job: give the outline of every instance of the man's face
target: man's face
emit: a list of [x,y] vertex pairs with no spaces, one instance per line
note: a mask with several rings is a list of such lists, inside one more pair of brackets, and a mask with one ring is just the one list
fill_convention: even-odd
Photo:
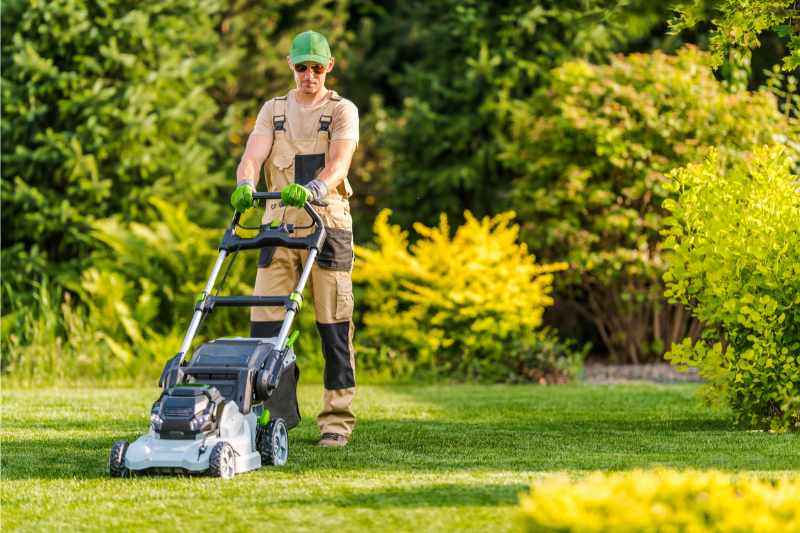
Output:
[[288,63],[294,74],[297,89],[304,94],[316,94],[324,85],[327,74],[333,69],[334,61],[332,57],[327,65],[323,65],[313,62],[306,62],[295,65],[288,58]]

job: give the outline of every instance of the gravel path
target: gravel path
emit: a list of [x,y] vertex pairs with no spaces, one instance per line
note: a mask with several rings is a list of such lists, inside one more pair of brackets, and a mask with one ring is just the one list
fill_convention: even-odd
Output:
[[584,382],[591,384],[610,384],[632,382],[675,383],[700,383],[704,381],[697,373],[696,369],[690,368],[685,372],[678,372],[670,365],[665,363],[657,364],[625,365],[612,365],[589,363],[584,366]]

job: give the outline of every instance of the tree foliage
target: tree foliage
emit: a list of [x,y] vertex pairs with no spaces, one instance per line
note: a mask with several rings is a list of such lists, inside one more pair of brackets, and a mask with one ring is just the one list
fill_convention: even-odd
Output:
[[[498,159],[501,149],[498,142],[508,126],[507,118],[520,99],[526,98],[546,81],[551,69],[567,58],[578,57],[601,59],[610,50],[618,49],[645,36],[666,17],[666,7],[644,2],[577,1],[495,2],[443,0],[438,2],[413,1],[398,3],[364,19],[361,33],[367,43],[354,73],[379,88],[392,120],[385,122],[380,141],[391,154],[391,164],[375,171],[389,173],[382,186],[384,206],[393,208],[396,219],[406,226],[418,220],[435,224],[440,211],[459,222],[465,208],[478,215],[496,213],[508,205],[503,195],[512,177]],[[380,173],[374,180],[385,179]]]
[[671,21],[671,27],[675,32],[694,27],[703,22],[710,22],[712,27],[710,38],[710,46],[715,65],[721,65],[730,55],[734,61],[748,63],[751,50],[759,47],[764,34],[769,31],[773,31],[786,42],[787,53],[783,59],[783,68],[788,71],[800,69],[800,7],[796,0],[692,0],[678,3],[674,9],[677,14]]
[[222,2],[177,0],[136,4],[108,0],[48,1],[4,1],[2,57],[2,168],[4,305],[24,303],[31,284],[46,269],[62,285],[75,280],[95,244],[88,234],[92,221],[118,213],[131,220],[149,220],[149,197],[178,198],[194,203],[197,220],[214,221],[219,210],[214,194],[222,176],[212,163],[223,133],[216,121],[217,106],[208,89],[221,83],[231,67],[228,55],[221,52],[214,24]]
[[[703,31],[666,35],[671,5],[634,0],[463,1],[282,0],[278,2],[169,0],[136,4],[105,0],[8,1],[3,4],[2,37],[3,368],[14,353],[16,369],[51,363],[54,352],[83,358],[71,368],[78,374],[89,369],[86,357],[112,373],[173,349],[229,211],[227,199],[244,142],[263,101],[292,87],[285,59],[293,34],[312,27],[328,35],[338,64],[328,84],[356,102],[361,111],[361,141],[350,175],[357,193],[352,202],[356,241],[370,240],[373,219],[387,206],[404,228],[419,220],[435,227],[442,212],[457,226],[467,209],[478,218],[515,208],[529,248],[549,260],[568,260],[574,267],[556,278],[559,297],[584,306],[584,317],[605,322],[608,347],[649,358],[683,331],[657,319],[668,310],[659,296],[662,261],[654,235],[662,218],[663,177],[670,169],[703,156],[711,144],[733,154],[782,134],[790,143],[793,135],[764,92],[734,94],[715,81],[701,55],[609,57],[611,51],[674,49],[688,34],[702,43]],[[751,33],[759,38],[765,25],[782,32],[797,19],[792,15],[779,21],[762,9],[781,2],[753,1]],[[564,356],[559,344],[537,337],[535,354],[525,351],[530,369]],[[722,2],[692,18],[714,14],[714,28],[736,28],[732,2]],[[785,109],[796,108],[793,80],[769,77]],[[209,332],[246,331],[246,321],[222,311]],[[254,266],[252,260],[232,280],[243,291]],[[485,372],[480,364],[470,370],[449,361],[443,366],[462,374]],[[598,311],[586,307],[591,298],[617,307]],[[367,357],[383,357],[367,334]],[[318,353],[317,342],[303,338],[302,351]],[[300,324],[314,323],[307,309]],[[469,321],[452,324],[469,329]]]

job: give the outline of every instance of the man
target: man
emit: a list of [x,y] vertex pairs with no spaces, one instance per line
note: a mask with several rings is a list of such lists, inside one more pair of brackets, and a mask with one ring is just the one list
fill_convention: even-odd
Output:
[[[352,311],[353,301],[351,272],[353,260],[352,225],[348,200],[353,192],[346,176],[358,141],[358,110],[354,104],[325,87],[326,76],[335,67],[326,38],[315,31],[305,31],[294,38],[287,62],[297,86],[286,95],[268,100],[261,109],[237,170],[237,185],[230,202],[240,213],[252,205],[252,194],[259,178],[259,170],[265,160],[268,191],[280,191],[282,202],[270,202],[266,207],[263,224],[277,219],[300,226],[307,226],[312,222],[304,210],[285,207],[302,207],[306,201],[314,202],[326,228],[327,238],[311,272],[310,284],[325,361],[323,405],[317,420],[321,434],[319,446],[345,446],[349,440],[356,421],[351,406],[355,391]],[[254,295],[288,295],[295,287],[308,251],[273,248],[262,250],[259,260]],[[251,337],[277,337],[286,310],[278,307],[252,307],[251,312]],[[298,230],[297,236],[307,234],[310,230]]]

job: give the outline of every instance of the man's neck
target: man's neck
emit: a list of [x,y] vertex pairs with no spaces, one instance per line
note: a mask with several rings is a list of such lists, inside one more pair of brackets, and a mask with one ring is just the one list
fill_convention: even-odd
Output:
[[313,94],[308,94],[304,93],[298,89],[294,94],[295,100],[300,104],[306,106],[312,106],[317,104],[323,101],[327,97],[329,90],[323,87],[320,90]]

